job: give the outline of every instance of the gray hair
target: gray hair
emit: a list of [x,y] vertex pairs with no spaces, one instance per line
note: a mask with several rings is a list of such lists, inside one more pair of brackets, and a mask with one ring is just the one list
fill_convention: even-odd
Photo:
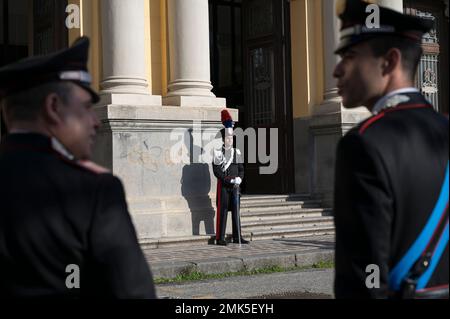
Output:
[[50,82],[28,89],[24,90],[4,98],[2,105],[5,117],[6,117],[8,122],[15,121],[32,121],[36,120],[46,97],[52,93],[56,93],[61,99],[64,104],[68,103],[70,99],[72,90],[75,84],[68,82]]

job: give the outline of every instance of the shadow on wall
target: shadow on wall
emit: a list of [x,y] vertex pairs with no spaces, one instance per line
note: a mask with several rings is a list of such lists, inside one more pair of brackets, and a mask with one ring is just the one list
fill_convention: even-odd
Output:
[[205,163],[193,163],[193,154],[200,154],[204,151],[202,148],[192,143],[193,140],[191,131],[186,132],[184,140],[190,155],[190,164],[184,166],[182,171],[181,188],[182,196],[186,199],[191,213],[192,225],[192,235],[200,235],[200,226],[203,221],[206,235],[212,235],[215,233],[214,224],[214,218],[215,212],[209,194],[211,186],[211,179],[209,165]]

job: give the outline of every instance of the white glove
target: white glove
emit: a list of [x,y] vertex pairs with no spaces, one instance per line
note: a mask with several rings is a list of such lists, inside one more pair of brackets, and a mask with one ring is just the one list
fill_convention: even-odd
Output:
[[239,185],[242,183],[242,179],[240,177],[236,177],[234,181],[235,181],[234,184]]
[[235,184],[236,180],[235,179],[231,179],[230,182],[230,184]]

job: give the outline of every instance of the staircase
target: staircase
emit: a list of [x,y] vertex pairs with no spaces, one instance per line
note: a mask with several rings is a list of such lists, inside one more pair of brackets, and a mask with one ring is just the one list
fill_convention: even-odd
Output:
[[260,195],[256,196],[242,196],[241,201],[241,225],[243,236],[253,241],[266,239],[311,236],[329,235],[334,234],[334,227],[332,213],[331,209],[326,209],[321,207],[321,201],[312,199],[307,195]]
[[[313,236],[322,236],[334,234],[334,226],[331,208],[321,208],[321,201],[312,199],[309,195],[295,194],[293,195],[243,195],[241,198],[241,226],[242,234],[244,238],[251,241],[268,239]],[[214,243],[214,236],[193,236],[160,238],[154,239],[150,238],[140,240],[141,245],[144,249],[148,249],[166,247],[177,247],[185,245],[204,245]],[[227,217],[231,220],[231,214]]]

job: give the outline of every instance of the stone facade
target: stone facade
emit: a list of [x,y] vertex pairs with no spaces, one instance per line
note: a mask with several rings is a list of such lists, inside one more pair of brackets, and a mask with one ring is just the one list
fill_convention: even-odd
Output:
[[[196,161],[193,157],[207,150],[212,137],[222,126],[220,122],[220,112],[226,105],[225,99],[215,96],[211,91],[209,60],[209,37],[208,0],[167,0],[162,23],[167,26],[168,93],[162,95],[153,95],[146,80],[144,38],[144,0],[130,0],[124,5],[122,0],[101,1],[101,21],[103,76],[100,82],[102,100],[97,109],[102,124],[96,148],[95,159],[112,170],[124,182],[129,206],[140,239],[211,234],[215,233],[215,202],[216,180],[212,173],[210,163]],[[334,12],[335,0],[322,2],[321,8],[323,61],[317,61],[323,65],[323,83],[322,102],[314,106],[308,116],[294,119],[295,181],[297,193],[310,193],[315,197],[323,199],[326,206],[331,206],[332,202],[335,150],[339,139],[346,131],[369,115],[364,109],[347,110],[342,107],[332,75],[333,69],[339,59],[332,53],[338,42],[339,23]],[[172,152],[177,143],[183,145],[181,153],[188,157],[187,161],[177,163]],[[401,6],[400,1],[389,1],[395,7]],[[239,115],[235,109],[232,116],[237,120]],[[173,138],[174,134],[179,137],[184,136],[182,141]],[[205,135],[206,139],[198,138],[196,134]],[[308,0],[300,0],[306,7]]]
[[140,238],[152,238],[209,234],[214,234],[215,196],[216,180],[212,173],[211,164],[200,160],[195,160],[192,156],[211,152],[211,144],[221,126],[219,109],[206,107],[193,107],[185,108],[162,106],[145,106],[110,105],[97,108],[102,124],[97,143],[95,158],[102,164],[112,169],[113,173],[121,178],[125,187],[129,206]]

